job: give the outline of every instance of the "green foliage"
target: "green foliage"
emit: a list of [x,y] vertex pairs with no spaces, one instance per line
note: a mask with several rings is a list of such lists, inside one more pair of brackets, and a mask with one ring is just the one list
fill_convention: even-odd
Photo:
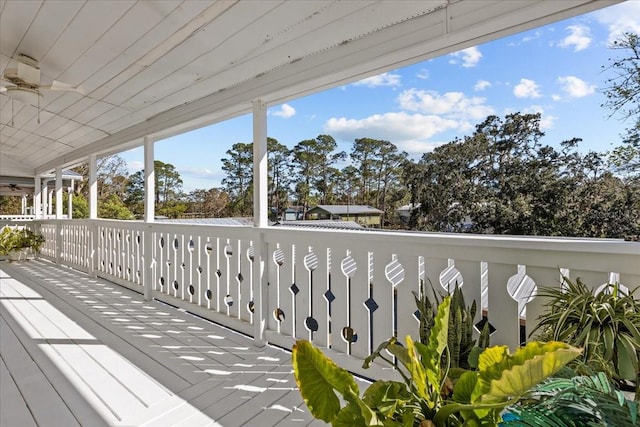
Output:
[[[360,425],[370,426],[469,425],[497,425],[501,420],[502,411],[526,395],[529,389],[553,374],[578,355],[581,351],[563,343],[530,343],[511,355],[506,347],[490,347],[480,355],[478,372],[469,371],[462,375],[455,386],[452,401],[442,391],[447,378],[448,366],[442,366],[441,359],[448,356],[449,320],[452,296],[446,296],[439,306],[426,344],[415,342],[407,335],[404,347],[393,338],[381,344],[373,354],[366,359],[363,366],[368,367],[377,357],[396,367],[404,382],[376,381],[359,398],[357,386],[348,372],[340,368],[306,341],[298,341],[293,350],[294,375],[302,396],[314,416],[335,426]],[[384,349],[396,358],[397,365],[386,357]],[[341,407],[337,393],[345,400],[347,406]]]
[[4,195],[0,195],[0,215],[16,215],[21,214],[22,204],[22,196],[18,195],[14,196]]
[[[578,149],[581,140],[577,138],[562,142],[559,149],[541,144],[540,115],[515,113],[504,117],[490,116],[477,126],[473,134],[440,146],[423,156],[420,161],[406,166],[411,176],[405,175],[406,185],[411,191],[411,202],[421,206],[412,212],[411,224],[417,229],[432,231],[446,231],[525,235],[612,237],[622,238],[640,234],[640,181],[636,175],[621,176],[615,174],[617,167],[609,166],[606,154],[592,152],[584,154]],[[617,150],[617,162],[628,160],[629,152]]]
[[0,232],[0,255],[7,255],[13,251],[18,251],[24,249],[31,249],[35,252],[38,252],[45,241],[43,236],[28,229],[15,227],[5,226]]
[[623,393],[615,389],[604,374],[590,376],[577,376],[570,378],[551,378],[537,385],[526,399],[506,409],[515,417],[505,416],[504,426],[531,427],[564,426],[568,427],[597,426],[614,426],[618,427],[637,426],[640,409],[640,403],[626,399]]
[[[474,328],[473,321],[477,312],[476,301],[472,302],[471,306],[466,305],[462,291],[456,283],[455,288],[451,296],[451,303],[448,330],[448,344],[449,354],[447,358],[442,360],[442,364],[448,364],[452,368],[473,369],[477,367],[477,359],[482,350],[489,346],[489,334],[488,323],[486,323],[481,335],[481,341],[476,347],[476,342],[473,338],[473,332]],[[431,331],[437,311],[437,305],[441,303],[441,299],[431,285],[434,304],[426,295],[423,282],[422,281],[420,294],[413,292],[414,299],[420,314],[419,332],[420,342],[424,343],[428,342]]]
[[98,206],[98,216],[101,218],[105,218],[125,220],[129,220],[134,219],[134,215],[132,213],[125,205],[122,200],[115,195],[116,194],[112,194],[104,200],[99,201]]
[[620,169],[630,172],[636,172],[640,170],[640,37],[637,33],[625,32],[609,47],[613,50],[623,52],[622,56],[610,59],[608,70],[614,76],[607,79],[605,89],[606,101],[603,106],[610,108],[616,114],[631,122],[631,126],[627,129],[623,139],[626,149],[622,158],[625,162],[617,165]]
[[578,278],[574,282],[564,276],[565,289],[553,288],[544,288],[538,292],[538,297],[547,298],[546,311],[538,318],[538,324],[531,334],[542,340],[558,340],[583,348],[584,352],[580,361],[596,370],[603,370],[611,373],[614,379],[637,380],[640,349],[640,302],[634,296],[638,288],[626,295],[622,293],[618,284],[610,284],[597,295]]

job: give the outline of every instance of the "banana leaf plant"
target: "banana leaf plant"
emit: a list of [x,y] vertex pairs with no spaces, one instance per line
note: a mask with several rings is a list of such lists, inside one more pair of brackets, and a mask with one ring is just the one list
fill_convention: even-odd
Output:
[[511,354],[506,346],[488,347],[479,357],[478,370],[464,373],[456,383],[451,399],[442,393],[447,377],[448,367],[441,364],[442,357],[448,358],[448,329],[451,298],[447,295],[439,306],[427,344],[414,342],[410,336],[406,337],[404,347],[393,338],[383,343],[363,364],[367,368],[376,357],[395,365],[385,354],[385,350],[394,356],[398,363],[398,371],[404,381],[375,381],[361,396],[357,383],[349,372],[339,367],[308,341],[300,340],[294,345],[292,358],[295,378],[301,394],[312,415],[334,426],[430,426],[497,425],[502,421],[501,414],[506,407],[515,403],[534,386],[552,375],[580,354],[580,350],[559,342],[541,343],[533,342]]

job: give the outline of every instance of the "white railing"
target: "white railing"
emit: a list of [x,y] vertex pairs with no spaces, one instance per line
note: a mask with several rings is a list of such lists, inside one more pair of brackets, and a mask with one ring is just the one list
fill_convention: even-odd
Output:
[[[342,357],[341,363],[356,371],[361,360],[390,336],[417,335],[418,322],[412,291],[419,292],[421,283],[430,283],[442,294],[459,283],[468,303],[476,299],[496,331],[491,338],[492,344],[506,344],[513,348],[520,344],[522,319],[526,318],[528,331],[544,307],[544,300],[533,297],[538,286],[560,286],[560,269],[572,278],[578,277],[595,287],[614,279],[632,288],[640,284],[640,244],[606,239],[531,238],[523,237],[306,229],[273,227],[262,229],[247,227],[170,224],[99,220],[39,220],[39,228],[47,240],[41,252],[42,256],[100,276],[139,291],[148,283],[154,297],[249,334],[254,334],[253,294],[260,285],[266,298],[265,336],[271,342],[288,348],[298,338],[309,339],[335,356]],[[267,249],[263,281],[254,278],[253,263],[257,245]],[[474,322],[482,320],[479,309]]]

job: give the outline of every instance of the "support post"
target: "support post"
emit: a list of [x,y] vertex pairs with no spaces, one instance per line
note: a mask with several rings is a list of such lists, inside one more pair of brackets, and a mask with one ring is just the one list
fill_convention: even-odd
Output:
[[97,186],[97,159],[95,154],[91,154],[89,157],[89,202],[89,219],[93,220],[98,218],[98,213]]
[[49,179],[43,179],[42,186],[41,194],[42,200],[41,199],[42,213],[42,218],[46,220],[48,213],[48,194],[49,192],[48,187]]
[[62,168],[57,166],[55,174],[55,196],[56,200],[55,205],[55,216],[57,220],[62,219],[63,213],[63,197],[62,174]]
[[154,275],[155,261],[153,255],[153,225],[155,218],[155,182],[154,159],[154,140],[148,136],[144,137],[144,164],[145,186],[144,213],[144,219],[145,223],[143,255],[144,261],[143,278],[144,300],[151,300]]
[[68,204],[67,208],[68,212],[68,216],[67,214],[68,219],[72,219],[73,217],[73,200],[74,184],[74,180],[72,179],[69,187],[68,188]]
[[[56,222],[55,221],[56,236],[56,250],[55,254],[56,264],[60,265],[63,258],[62,254],[63,248],[63,226],[61,221],[62,217],[63,208],[62,174],[62,169],[60,166],[55,169],[55,216]],[[49,209],[52,209],[53,200],[50,196]]]
[[37,175],[34,180],[34,193],[33,202],[35,219],[42,219],[42,208],[41,204],[42,198],[42,185],[41,176]]
[[98,223],[95,221],[98,217],[97,194],[97,158],[95,154],[91,154],[88,159],[89,175],[89,212],[91,240],[90,239],[91,244],[89,258],[89,275],[94,278],[97,276],[98,262]]
[[253,316],[254,328],[254,343],[258,346],[266,345],[265,331],[267,322],[268,302],[268,292],[267,285],[268,275],[266,262],[268,251],[264,233],[260,229],[268,227],[268,162],[267,139],[267,121],[266,106],[263,100],[253,100],[253,155],[254,197],[253,204],[254,226],[258,238],[254,241],[253,284],[254,312]]

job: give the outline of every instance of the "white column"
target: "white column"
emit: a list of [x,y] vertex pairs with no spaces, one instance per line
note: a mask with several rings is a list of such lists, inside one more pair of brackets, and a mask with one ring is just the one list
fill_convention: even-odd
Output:
[[49,217],[53,215],[53,209],[52,211],[53,201],[53,190],[49,190],[47,184],[47,195],[48,199],[47,204],[47,213],[49,216]]
[[97,158],[95,154],[91,154],[88,159],[89,175],[89,198],[88,202],[89,206],[89,217],[91,225],[91,247],[89,257],[90,258],[88,270],[90,277],[96,277],[99,265],[98,248],[98,224],[95,220],[98,218],[97,181]]
[[155,214],[155,183],[154,160],[154,141],[149,137],[144,137],[144,164],[145,186],[144,213],[144,218],[145,222],[154,222]]
[[254,198],[253,202],[254,212],[254,227],[266,227],[268,224],[268,189],[267,185],[268,181],[267,142],[267,125],[266,106],[262,100],[255,100],[253,103],[253,154]]
[[42,187],[41,176],[37,175],[34,180],[34,195],[33,200],[34,214],[36,219],[42,219],[42,208],[41,204],[42,198]]
[[68,188],[68,204],[67,208],[68,212],[68,219],[72,219],[73,217],[72,208],[73,210],[73,198],[74,184],[74,180],[72,179],[69,187]]
[[91,154],[89,157],[89,201],[89,219],[98,219],[97,182],[97,159],[95,154]]
[[62,168],[57,166],[55,176],[55,195],[56,199],[55,208],[56,206],[55,213],[56,219],[62,219],[63,213],[63,197],[62,174]]
[[268,274],[265,261],[268,256],[268,247],[266,243],[264,234],[259,228],[266,228],[268,224],[268,194],[267,182],[268,178],[267,147],[267,121],[266,106],[263,100],[253,100],[253,157],[254,167],[253,171],[254,181],[254,196],[253,205],[254,225],[256,233],[256,239],[254,240],[253,285],[254,312],[253,316],[254,328],[254,343],[259,346],[266,345],[265,331],[267,322],[266,318],[268,311],[268,291],[267,284]]
[[27,195],[22,195],[21,202],[21,215],[26,215],[27,213]]
[[152,290],[153,288],[155,261],[153,257],[153,232],[152,228],[155,218],[155,182],[154,159],[154,140],[145,135],[144,142],[144,164],[145,186],[144,213],[144,220],[147,225],[144,232],[144,246],[143,251],[144,261],[143,280],[144,300],[151,300],[153,296]]
[[43,179],[42,184],[41,198],[42,198],[41,202],[42,206],[42,218],[46,218],[48,213],[48,187],[49,179]]

